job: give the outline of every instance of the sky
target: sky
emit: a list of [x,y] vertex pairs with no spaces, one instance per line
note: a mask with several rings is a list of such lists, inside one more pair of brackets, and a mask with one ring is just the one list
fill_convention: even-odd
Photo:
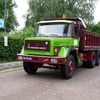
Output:
[[15,0],[15,1],[18,6],[16,9],[14,9],[16,15],[19,25],[20,26],[16,29],[22,29],[25,25],[25,18],[24,20],[23,15],[25,15],[26,14],[29,7],[27,1],[28,0]]
[[[15,0],[17,5],[18,5],[18,8],[15,9],[15,13],[18,21],[19,23],[19,27],[16,29],[22,29],[25,25],[25,20],[22,16],[26,14],[29,7],[27,1],[28,0]],[[100,10],[100,0],[98,0],[98,3],[97,1],[96,6],[94,14],[94,22],[97,23],[100,21],[100,12],[99,14]]]
[[94,14],[94,20],[97,24],[100,20],[100,12],[99,14],[100,10],[100,0],[97,1],[99,2],[97,2]]

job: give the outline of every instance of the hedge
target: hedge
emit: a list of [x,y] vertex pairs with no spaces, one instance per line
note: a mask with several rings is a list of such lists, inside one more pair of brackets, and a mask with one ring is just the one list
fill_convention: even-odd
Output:
[[17,53],[20,53],[24,43],[24,39],[27,37],[33,37],[34,35],[34,29],[31,27],[27,27],[29,28],[25,28],[22,30],[18,31],[14,31],[8,34],[7,33],[8,39],[8,45],[6,48],[5,46],[6,50],[5,52],[7,53],[4,54],[4,33],[3,32],[1,33],[0,31],[0,62],[3,62],[4,60],[4,56],[5,54],[5,61],[7,62],[12,61],[16,61],[16,57]]
[[4,61],[4,54],[5,56],[5,61],[15,61],[16,59],[16,54],[20,52],[22,48],[23,44],[23,39],[19,38],[14,37],[16,38],[8,37],[8,46],[5,47],[6,49],[5,50],[5,54],[4,52],[4,37],[2,36],[0,36],[0,60],[1,62]]

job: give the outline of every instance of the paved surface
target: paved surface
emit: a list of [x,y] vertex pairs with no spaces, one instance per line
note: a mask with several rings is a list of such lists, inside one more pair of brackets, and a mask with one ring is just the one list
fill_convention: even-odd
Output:
[[22,66],[23,62],[19,61],[15,61],[17,62],[12,62],[4,63],[0,63],[0,70],[10,69],[13,68],[17,68],[21,66]]
[[12,71],[3,73],[0,73],[0,100],[100,100],[100,66],[99,66],[92,69],[86,68],[81,68],[77,69],[75,73],[74,74],[73,78],[69,80],[66,80],[62,79],[61,74],[60,76],[60,72],[58,69],[57,71],[53,70],[43,69],[39,69],[35,75],[29,75],[25,73],[23,69],[19,70]]

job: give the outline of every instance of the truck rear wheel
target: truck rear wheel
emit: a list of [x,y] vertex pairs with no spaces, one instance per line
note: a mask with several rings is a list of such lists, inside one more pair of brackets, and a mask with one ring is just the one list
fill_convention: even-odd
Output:
[[82,66],[87,68],[88,67],[87,62],[88,61],[83,61],[83,62]]
[[75,60],[73,56],[71,55],[70,55],[67,60],[66,64],[65,64],[61,66],[61,74],[63,78],[68,79],[72,78],[75,68]]
[[23,66],[26,73],[31,74],[35,74],[38,68],[35,68],[35,64],[34,63],[24,62],[23,61]]
[[96,61],[95,65],[98,66],[99,66],[100,62],[100,51],[97,51],[96,54]]
[[95,67],[96,59],[96,53],[94,52],[93,51],[92,60],[87,60],[87,66],[90,68],[94,68]]

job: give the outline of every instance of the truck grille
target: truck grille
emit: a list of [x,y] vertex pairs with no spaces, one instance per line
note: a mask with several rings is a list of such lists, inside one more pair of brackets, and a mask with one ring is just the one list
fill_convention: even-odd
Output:
[[50,51],[50,41],[36,40],[26,40],[25,43],[25,49],[28,50],[37,50],[46,51]]

